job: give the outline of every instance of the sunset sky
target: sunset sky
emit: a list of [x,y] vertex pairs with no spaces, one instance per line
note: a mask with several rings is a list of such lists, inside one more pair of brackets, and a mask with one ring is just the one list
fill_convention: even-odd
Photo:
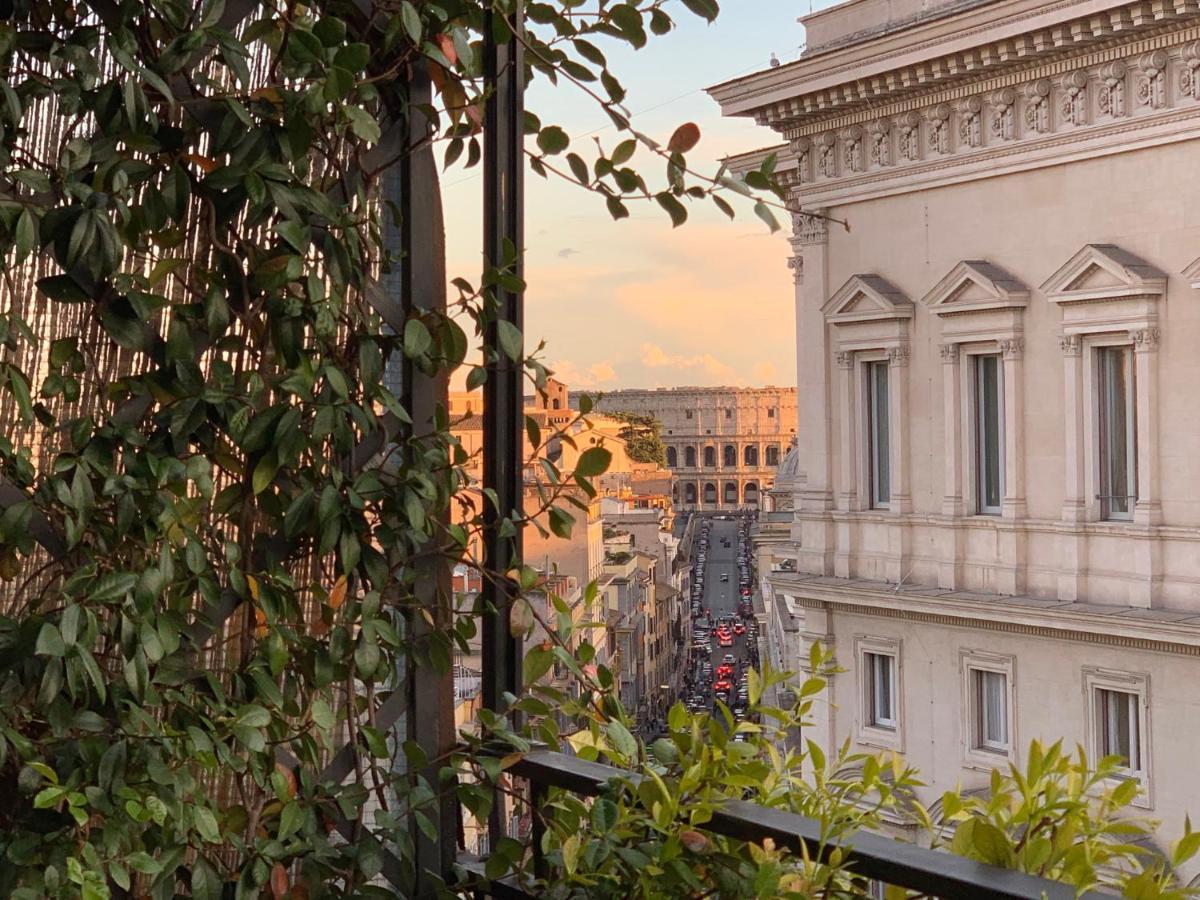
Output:
[[[605,390],[621,387],[794,384],[793,285],[785,262],[790,250],[782,231],[772,236],[745,203],[738,206],[738,218],[731,222],[709,202],[689,204],[689,222],[676,230],[656,204],[634,204],[630,217],[614,224],[600,197],[557,179],[549,181],[527,174],[527,343],[547,340],[546,360],[571,387]],[[603,49],[628,90],[627,104],[640,130],[664,143],[678,125],[690,121],[701,127],[702,142],[687,156],[692,169],[715,173],[720,157],[774,143],[775,134],[746,120],[723,119],[703,88],[766,67],[773,51],[784,63],[798,57],[804,33],[796,18],[810,11],[809,0],[723,0],[720,18],[711,26],[675,4],[678,28],[636,52],[610,41]],[[572,149],[591,160],[597,138],[610,150],[619,138],[604,113],[583,93],[567,84],[554,89],[539,81],[526,100],[544,124],[557,123],[572,137]],[[478,280],[482,178],[459,166],[444,177],[450,273]],[[643,150],[635,157],[651,184],[663,182],[663,166]]]

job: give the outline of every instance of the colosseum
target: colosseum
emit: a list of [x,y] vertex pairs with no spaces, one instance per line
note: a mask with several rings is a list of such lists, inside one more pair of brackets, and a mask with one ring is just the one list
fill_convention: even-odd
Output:
[[667,464],[676,477],[672,496],[678,508],[700,510],[758,507],[762,493],[771,486],[776,468],[795,438],[797,422],[797,398],[795,388],[684,387],[649,390],[615,390],[598,397],[597,408],[601,411],[652,414],[660,422],[667,455]]

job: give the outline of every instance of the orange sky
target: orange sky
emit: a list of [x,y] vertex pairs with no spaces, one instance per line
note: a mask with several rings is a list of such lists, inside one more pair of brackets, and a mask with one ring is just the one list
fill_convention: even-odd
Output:
[[[793,286],[786,262],[790,250],[782,231],[772,236],[744,203],[732,223],[709,203],[691,205],[689,222],[675,230],[657,205],[633,205],[631,217],[613,224],[600,197],[559,180],[547,181],[528,173],[526,209],[527,345],[547,340],[546,360],[572,387],[602,389],[688,385],[793,385],[795,380]],[[795,16],[809,12],[809,3],[792,0],[723,0],[721,17],[710,27],[676,6],[680,28],[637,53],[604,47],[613,68],[629,90],[628,105],[640,130],[664,143],[676,126],[691,120],[700,126],[703,139],[687,158],[692,169],[715,172],[721,156],[777,142],[776,134],[745,120],[725,120],[702,88],[766,66],[772,51],[784,62],[796,58],[804,34]],[[444,175],[450,274],[478,281],[481,181],[476,172],[453,168]],[[559,123],[572,137],[572,149],[592,159],[596,139],[610,149],[620,138],[588,97],[569,86],[549,90],[544,84],[530,91],[528,105],[545,123]],[[634,159],[652,184],[663,182],[662,162],[641,149]]]

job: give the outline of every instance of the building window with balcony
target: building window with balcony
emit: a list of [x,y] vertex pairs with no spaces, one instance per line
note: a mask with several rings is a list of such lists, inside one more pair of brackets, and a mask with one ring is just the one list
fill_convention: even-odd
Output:
[[1084,669],[1084,688],[1087,705],[1089,750],[1094,764],[1104,757],[1117,757],[1120,777],[1138,780],[1140,791],[1134,805],[1152,809],[1149,721],[1149,675],[1121,672],[1095,668]]
[[716,452],[714,447],[710,446],[706,446],[704,449],[704,466],[711,468],[716,466]]
[[693,446],[687,446],[685,449],[685,468],[695,468],[697,464],[697,459],[696,448]]
[[973,356],[974,384],[974,418],[975,513],[983,515],[1000,515],[1003,493],[1003,380],[1000,355],[987,354]]
[[1132,520],[1137,484],[1136,411],[1132,348],[1128,346],[1104,346],[1096,348],[1096,367],[1099,482],[1101,518],[1107,520]]
[[989,770],[996,765],[998,756],[1012,761],[1015,744],[1013,719],[1014,701],[1014,658],[980,651],[964,651],[960,654],[963,694],[963,734],[965,746],[965,765]]
[[889,509],[891,494],[890,479],[889,365],[885,360],[865,363],[866,407],[867,419],[866,426],[869,490],[870,506],[876,509]]
[[902,719],[900,677],[900,642],[892,639],[860,636],[856,640],[856,652],[861,708],[859,718],[858,741],[868,745],[901,750]]
[[736,467],[737,463],[737,455],[736,448],[732,445],[726,445],[723,450],[723,464],[727,467]]

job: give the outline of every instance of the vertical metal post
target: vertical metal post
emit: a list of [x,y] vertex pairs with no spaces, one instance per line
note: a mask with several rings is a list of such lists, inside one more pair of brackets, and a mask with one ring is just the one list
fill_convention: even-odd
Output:
[[[502,713],[505,693],[516,693],[521,683],[520,641],[512,635],[509,612],[518,587],[502,575],[522,559],[521,528],[502,528],[505,519],[518,520],[522,515],[523,461],[523,409],[522,362],[507,357],[500,342],[500,322],[506,322],[523,332],[523,292],[507,290],[498,284],[493,287],[493,302],[484,337],[487,373],[484,389],[483,427],[484,545],[485,576],[481,600],[483,607],[482,636],[483,698],[485,708]],[[512,29],[522,29],[523,0],[511,0],[508,17],[495,8],[488,12],[485,27],[485,88],[488,92],[484,123],[484,258],[487,266],[501,266],[510,247],[516,250],[515,276],[523,278],[523,193],[524,75],[523,48]],[[506,818],[502,796],[498,798],[489,821],[490,843],[494,848],[503,834]]]
[[[400,295],[405,319],[423,312],[446,312],[445,236],[437,168],[428,134],[431,125],[420,109],[433,101],[430,82],[425,65],[416,65],[409,86],[411,116],[402,131],[405,150],[399,162],[400,186]],[[452,750],[456,741],[452,670],[441,672],[410,658],[404,686],[398,689],[407,691],[406,736],[419,744],[433,764],[419,774],[437,789],[442,756]],[[416,864],[414,897],[433,897],[452,870],[457,844],[456,800],[451,792],[439,793],[435,809],[424,810],[436,824],[439,839],[433,841],[415,826]],[[439,411],[448,406],[448,376],[443,372],[431,377],[423,374],[405,356],[401,364],[401,400],[413,419],[407,435],[417,441],[438,436]],[[452,628],[450,568],[443,562],[432,556],[424,564],[414,589],[416,602],[429,617],[411,609],[405,623],[411,637],[417,640],[434,631],[446,633]]]

